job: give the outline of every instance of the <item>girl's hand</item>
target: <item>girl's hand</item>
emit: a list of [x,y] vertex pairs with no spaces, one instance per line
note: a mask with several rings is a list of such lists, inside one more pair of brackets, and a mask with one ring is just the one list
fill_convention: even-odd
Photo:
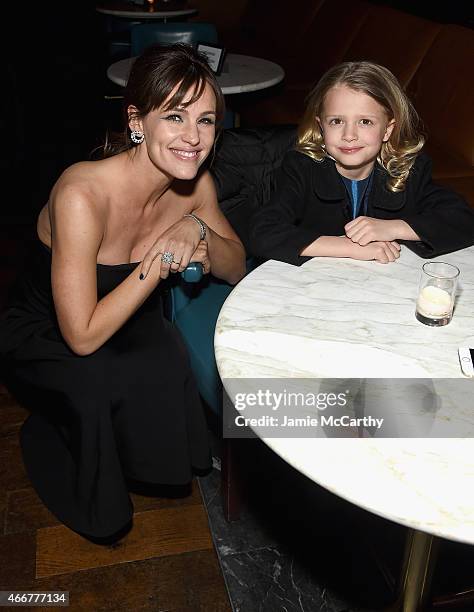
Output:
[[400,254],[400,246],[397,242],[383,241],[375,241],[377,242],[372,242],[365,246],[358,246],[356,251],[351,255],[354,259],[365,260],[374,260],[380,263],[387,263],[392,262],[399,258]]
[[208,252],[208,245],[206,241],[202,240],[199,243],[197,248],[191,257],[191,262],[200,262],[203,267],[203,273],[207,275],[210,271],[210,262]]
[[[200,230],[198,225],[193,219],[187,218],[183,218],[178,221],[168,228],[156,241],[145,256],[141,265],[141,274],[140,278],[146,278],[155,259],[159,258],[160,272],[159,276],[163,279],[167,278],[170,272],[182,272],[188,265],[192,256],[196,251],[200,242]],[[167,261],[168,257],[172,261]]]
[[345,230],[346,236],[354,242],[364,246],[376,241],[389,242],[402,238],[400,224],[400,220],[386,220],[371,218],[373,217],[360,216],[345,225]]

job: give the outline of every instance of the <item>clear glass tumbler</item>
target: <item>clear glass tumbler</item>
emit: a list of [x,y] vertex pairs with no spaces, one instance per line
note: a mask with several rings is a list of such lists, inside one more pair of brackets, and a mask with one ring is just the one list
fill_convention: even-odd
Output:
[[451,321],[453,312],[457,283],[460,271],[457,267],[451,264],[443,262],[426,262],[422,268],[415,314],[417,319],[424,324],[431,326],[443,326],[447,324]]

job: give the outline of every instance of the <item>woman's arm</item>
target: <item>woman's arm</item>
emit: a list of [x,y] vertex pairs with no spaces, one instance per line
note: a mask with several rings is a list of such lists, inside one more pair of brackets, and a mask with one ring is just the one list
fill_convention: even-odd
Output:
[[102,346],[130,317],[143,303],[159,282],[159,273],[154,266],[145,281],[139,281],[139,269],[134,270],[121,284],[99,301],[97,297],[97,256],[103,236],[105,224],[104,216],[93,203],[92,194],[85,188],[63,183],[53,190],[49,205],[52,233],[52,267],[51,274],[53,298],[60,329],[64,339],[72,351],[80,355],[90,354]]
[[[245,275],[245,251],[239,239],[220,210],[217,201],[214,184],[209,173],[205,172],[197,181],[191,196],[192,200],[190,211],[204,223],[206,227],[207,254],[212,274],[232,284],[236,283]],[[167,251],[172,253],[174,263],[170,266],[161,264],[161,277],[166,278],[170,271],[175,272],[184,270],[190,261],[193,261],[193,255],[198,248],[201,240],[201,231],[199,223],[189,216],[185,216],[168,228],[156,241],[142,261],[141,272],[146,279],[152,262],[156,259],[161,260],[161,254]]]
[[[231,284],[237,283],[245,274],[245,250],[240,240],[219,208],[214,182],[209,172],[205,172],[200,178],[197,193],[197,205],[192,212],[207,225],[206,238],[208,246],[208,255],[210,262],[210,270],[214,276],[225,280]],[[198,224],[191,218],[186,218],[188,223]]]

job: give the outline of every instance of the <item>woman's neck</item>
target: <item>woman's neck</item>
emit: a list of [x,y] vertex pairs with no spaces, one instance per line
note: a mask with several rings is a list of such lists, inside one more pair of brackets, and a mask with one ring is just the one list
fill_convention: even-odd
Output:
[[174,177],[169,176],[160,171],[151,161],[146,154],[146,149],[132,152],[127,152],[123,162],[123,173],[127,186],[133,186],[132,194],[134,203],[135,202],[145,209],[153,207],[172,184]]

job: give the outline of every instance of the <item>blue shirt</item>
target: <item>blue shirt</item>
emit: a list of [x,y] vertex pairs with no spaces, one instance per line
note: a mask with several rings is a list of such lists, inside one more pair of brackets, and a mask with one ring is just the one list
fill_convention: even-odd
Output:
[[364,179],[358,180],[353,180],[340,175],[343,182],[346,188],[352,204],[352,218],[354,219],[361,214],[366,216],[368,205],[368,197],[372,186],[373,170],[369,176]]

